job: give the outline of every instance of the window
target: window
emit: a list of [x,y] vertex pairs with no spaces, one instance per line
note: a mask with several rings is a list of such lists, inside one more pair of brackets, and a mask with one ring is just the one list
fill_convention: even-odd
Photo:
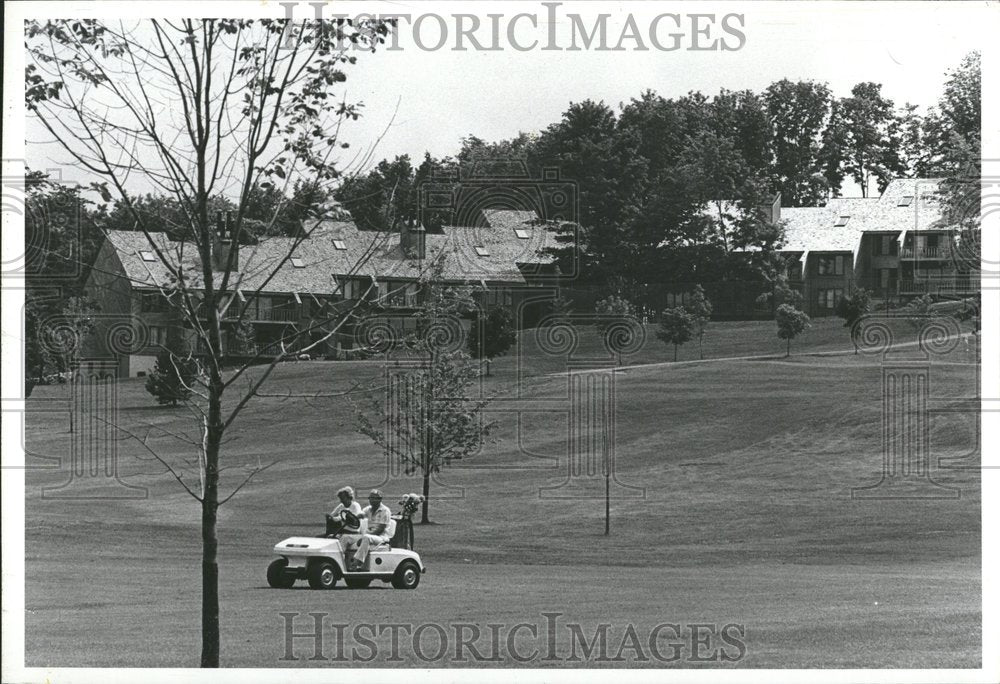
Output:
[[478,256],[483,257],[491,256],[489,250],[484,246],[475,246],[475,250]]
[[296,268],[304,268],[305,264],[301,258],[292,256],[290,259],[292,266]]
[[400,306],[404,305],[405,295],[405,283],[401,281],[386,281],[385,288],[386,288],[385,295],[388,300],[388,303],[392,306]]
[[902,207],[906,207],[911,206],[912,202],[913,202],[914,196],[908,195],[900,198],[897,206]]
[[149,326],[149,345],[153,347],[165,347],[167,343],[167,328],[162,326]]
[[170,307],[169,301],[160,292],[144,292],[140,294],[140,311],[143,313],[164,313],[168,311]]
[[887,268],[885,269],[879,269],[879,287],[883,290],[894,290],[896,285],[897,277],[897,269],[893,268]]
[[148,262],[152,262],[156,261],[156,256],[152,251],[144,250],[140,250],[139,254],[143,261]]
[[898,241],[894,235],[875,235],[873,242],[873,252],[874,256],[894,256],[898,254]]
[[821,289],[817,290],[817,303],[819,308],[830,310],[834,309],[837,303],[843,296],[843,289],[839,288],[833,289]]
[[354,283],[352,279],[348,278],[343,280],[342,287],[343,298],[349,300],[354,299]]
[[530,231],[523,229],[515,229],[514,231],[517,238],[522,239],[530,239]]
[[837,220],[834,225],[837,227],[841,227],[846,226],[850,219],[850,215],[841,215]]
[[415,283],[409,283],[406,285],[405,298],[406,306],[411,307],[415,307],[418,303],[418,285]]
[[844,275],[845,269],[845,258],[841,255],[836,256],[822,256],[818,258],[817,265],[817,275]]
[[343,251],[347,249],[345,241],[338,239],[334,239],[333,242],[335,249]]

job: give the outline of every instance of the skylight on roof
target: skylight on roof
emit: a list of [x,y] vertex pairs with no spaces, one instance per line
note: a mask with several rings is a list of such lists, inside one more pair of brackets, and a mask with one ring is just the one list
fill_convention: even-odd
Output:
[[347,248],[346,243],[342,240],[336,238],[333,242],[335,249],[340,250],[346,250]]
[[475,246],[475,250],[478,256],[483,257],[491,256],[489,250],[484,246]]
[[296,268],[304,268],[305,264],[301,258],[294,256],[290,258],[291,265]]
[[140,250],[139,254],[143,261],[150,262],[154,262],[156,259],[155,255],[153,252],[146,250]]
[[911,205],[915,197],[911,195],[907,195],[900,198],[897,206],[902,207],[906,207]]
[[517,238],[522,239],[530,239],[530,233],[528,230],[516,228],[514,231]]
[[834,225],[837,227],[841,227],[846,226],[850,219],[850,215],[841,215],[837,220]]

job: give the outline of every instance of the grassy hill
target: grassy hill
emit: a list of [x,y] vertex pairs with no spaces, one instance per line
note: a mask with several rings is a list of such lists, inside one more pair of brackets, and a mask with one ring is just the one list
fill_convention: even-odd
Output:
[[[224,491],[240,481],[241,466],[278,462],[222,508],[220,527],[225,665],[283,666],[280,611],[333,610],[343,621],[518,621],[552,608],[589,625],[601,620],[650,626],[660,621],[742,621],[749,629],[747,666],[973,665],[978,663],[980,518],[977,416],[957,411],[932,413],[929,429],[935,481],[960,491],[959,499],[852,500],[850,489],[876,483],[881,469],[882,406],[880,357],[854,354],[840,322],[826,319],[797,341],[788,360],[770,322],[714,324],[705,342],[706,362],[666,364],[673,352],[652,336],[616,375],[616,476],[623,485],[644,488],[644,497],[614,497],[611,537],[603,536],[603,501],[557,487],[568,478],[566,403],[565,361],[539,353],[523,334],[524,351],[497,360],[485,390],[498,395],[499,439],[469,461],[445,470],[432,488],[432,525],[416,527],[416,544],[430,569],[418,591],[315,592],[266,590],[262,575],[276,541],[296,533],[318,532],[338,486],[383,486],[393,507],[399,494],[419,490],[417,480],[388,475],[385,457],[355,429],[350,399],[382,371],[378,362],[306,362],[285,364],[239,419],[225,448]],[[199,509],[135,440],[123,438],[118,445],[124,481],[148,488],[148,499],[63,501],[43,498],[39,488],[66,480],[66,470],[30,471],[27,490],[28,664],[190,665],[197,660]],[[155,407],[138,379],[119,383],[118,422],[172,460],[190,458],[196,427],[186,410]],[[974,359],[961,348],[931,361],[931,393],[934,409],[958,408],[978,387]],[[34,455],[66,457],[70,438],[64,413],[29,413],[25,440]],[[576,349],[579,359],[603,354],[597,332],[584,332]],[[31,402],[43,402],[66,389],[37,387]],[[586,478],[582,489],[603,492],[603,478]],[[696,358],[696,345],[688,345],[680,358]],[[940,457],[965,468],[940,469]]]

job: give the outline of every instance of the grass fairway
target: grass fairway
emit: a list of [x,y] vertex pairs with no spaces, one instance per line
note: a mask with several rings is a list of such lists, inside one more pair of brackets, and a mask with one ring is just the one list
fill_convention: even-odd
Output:
[[[224,666],[339,666],[331,623],[440,623],[450,632],[454,623],[532,623],[544,630],[546,611],[592,635],[600,622],[609,624],[610,657],[615,655],[629,622],[644,636],[658,623],[745,624],[746,655],[736,663],[644,660],[628,650],[621,661],[566,661],[571,647],[564,628],[558,633],[561,661],[528,661],[527,666],[978,667],[981,659],[980,508],[976,415],[952,411],[933,413],[929,429],[933,464],[946,457],[968,469],[933,469],[936,481],[960,490],[959,499],[852,500],[851,488],[876,483],[881,468],[882,370],[878,357],[817,354],[850,346],[840,325],[825,321],[793,348],[801,353],[786,360],[775,337],[773,358],[666,364],[673,352],[651,337],[631,362],[653,364],[622,369],[617,375],[616,472],[621,483],[645,487],[645,498],[612,500],[612,536],[603,536],[603,500],[541,496],[540,491],[567,479],[567,427],[564,413],[500,414],[500,439],[465,464],[445,470],[432,492],[432,525],[416,527],[416,544],[429,570],[414,593],[378,588],[326,592],[268,589],[263,575],[275,541],[319,529],[336,487],[347,482],[360,489],[383,483],[387,463],[357,432],[345,391],[380,371],[376,363],[313,362],[283,365],[263,396],[249,405],[225,450],[224,490],[239,482],[239,465],[279,461],[220,510],[220,559]],[[26,495],[27,666],[196,666],[199,652],[200,566],[199,508],[132,439],[117,444],[125,481],[149,488],[146,500],[43,499],[40,488],[66,480],[65,470],[29,471]],[[149,436],[150,446],[177,459],[191,450],[164,432],[196,431],[186,410],[154,408],[139,379],[119,384],[119,423]],[[947,408],[975,395],[976,367],[962,349],[934,360],[931,370],[932,407]],[[70,438],[64,413],[29,413],[26,443],[33,454],[66,457]],[[565,393],[566,381],[550,359],[528,354],[520,392],[526,406]],[[753,355],[745,340],[774,333],[770,323],[717,324],[712,357]],[[329,614],[324,660],[314,660],[311,641],[296,639],[292,661],[285,661],[284,613],[299,613],[294,629],[309,632],[316,611]],[[422,661],[407,645],[393,661],[387,634],[375,639],[380,666],[517,666],[508,653],[500,662]],[[496,361],[488,389],[506,398],[515,394],[516,356]],[[418,483],[396,478],[384,484],[389,504]],[[56,397],[64,387],[39,387],[31,401]],[[424,652],[436,651],[434,635],[426,635]],[[600,342],[587,336],[579,348],[597,348]]]

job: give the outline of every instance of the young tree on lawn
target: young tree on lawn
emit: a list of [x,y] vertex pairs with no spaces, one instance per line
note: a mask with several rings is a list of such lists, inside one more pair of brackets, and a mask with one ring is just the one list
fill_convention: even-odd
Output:
[[804,298],[801,292],[790,285],[788,274],[788,264],[783,262],[777,254],[765,255],[760,271],[765,283],[765,290],[757,297],[756,302],[761,305],[770,306],[772,314],[776,314],[777,308],[785,303],[797,309],[802,303]]
[[932,315],[933,309],[933,299],[930,294],[925,294],[910,301],[902,310],[904,316],[913,329],[920,330],[925,323],[927,318]]
[[432,475],[455,462],[476,453],[498,424],[494,421],[485,420],[483,413],[489,400],[477,395],[480,372],[477,366],[455,341],[462,327],[459,318],[473,306],[471,299],[459,292],[434,288],[418,320],[417,331],[407,342],[407,346],[427,355],[428,366],[405,375],[395,404],[388,403],[383,387],[375,387],[367,404],[355,405],[358,431],[369,438],[389,455],[402,463],[407,474],[419,473],[422,478],[423,496],[421,523],[429,523],[430,484]]
[[[78,365],[86,340],[94,333],[97,326],[96,314],[99,307],[85,296],[71,296],[61,303],[56,300],[55,305],[59,307],[58,312],[40,320],[37,315],[45,309],[30,306],[31,302],[26,302],[26,332],[34,338],[34,345],[39,351],[41,369],[52,368],[58,373],[61,382]],[[74,412],[71,407],[69,411],[69,433],[74,431]],[[50,310],[54,304],[49,303]]]
[[190,358],[179,358],[169,350],[163,349],[157,355],[154,368],[148,377],[145,386],[146,390],[162,405],[169,404],[173,406],[190,398],[194,384],[199,374],[199,367],[196,359]]
[[860,328],[859,324],[863,316],[869,312],[871,307],[871,293],[862,287],[853,291],[850,296],[841,298],[838,302],[836,308],[837,315],[845,320],[844,326],[849,329],[851,339],[855,349],[855,354],[859,353],[858,341],[860,333]]
[[711,302],[707,297],[701,284],[695,286],[688,303],[683,306],[692,319],[692,334],[699,339],[699,358],[704,359],[702,345],[705,332],[709,324],[713,308]]
[[487,377],[490,373],[492,359],[507,353],[516,340],[517,332],[511,312],[505,307],[498,306],[493,308],[484,316],[479,316],[472,322],[467,340],[468,349],[471,356],[476,359],[486,359]]
[[175,406],[191,397],[200,373],[200,367],[197,360],[193,358],[178,329],[170,325],[165,346],[158,352],[154,368],[148,377],[145,386],[146,390],[162,405],[168,404]]
[[[108,203],[115,195],[149,243],[149,249],[169,273],[169,282],[155,283],[199,345],[206,369],[187,405],[202,434],[185,441],[197,457],[180,464],[167,462],[144,439],[117,425],[162,464],[201,508],[202,570],[201,666],[219,667],[218,509],[267,466],[246,464],[243,477],[228,492],[220,491],[224,435],[278,365],[301,340],[320,346],[339,330],[347,312],[329,309],[309,325],[288,329],[267,357],[256,357],[223,376],[225,353],[223,316],[241,321],[307,233],[283,244],[284,258],[270,260],[253,271],[237,268],[237,245],[244,245],[251,193],[277,185],[287,188],[296,179],[331,189],[340,178],[337,133],[343,122],[359,118],[358,105],[341,99],[336,90],[359,55],[384,41],[390,25],[380,20],[314,21],[221,19],[145,20],[128,23],[83,19],[25,23],[25,96],[28,115],[48,131],[51,141],[77,168],[97,179],[90,186]],[[149,215],[138,210],[132,179],[163,194],[179,208],[183,224],[178,241],[170,243],[151,230]],[[222,194],[235,206],[235,219],[221,236],[212,217],[212,200]],[[269,236],[281,218],[276,212],[261,232]],[[235,464],[224,467],[228,473],[238,472]]]
[[595,311],[599,318],[598,324],[602,329],[607,326],[611,322],[629,317],[634,314],[634,308],[631,302],[619,295],[611,295],[606,298],[598,301],[595,305]]
[[[595,306],[595,311],[597,315],[596,326],[604,336],[617,324],[627,321],[635,315],[635,308],[629,300],[618,294],[613,294],[604,299],[598,301]],[[619,366],[622,360],[620,351],[617,356]]]
[[782,304],[777,308],[776,317],[779,338],[786,340],[786,357],[790,356],[790,345],[792,340],[807,329],[810,325],[810,319],[808,315],[794,307],[788,304]]
[[678,347],[691,339],[694,333],[696,324],[695,318],[684,307],[675,307],[663,310],[657,332],[657,337],[664,342],[674,346],[674,359],[676,363]]

